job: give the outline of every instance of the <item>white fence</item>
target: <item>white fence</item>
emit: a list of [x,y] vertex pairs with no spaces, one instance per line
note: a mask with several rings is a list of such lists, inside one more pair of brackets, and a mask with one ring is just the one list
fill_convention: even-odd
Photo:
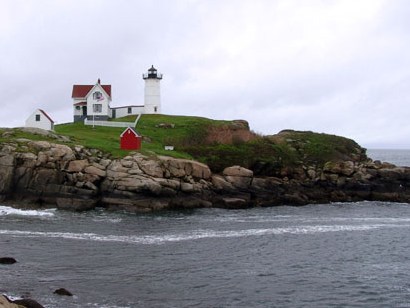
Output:
[[136,127],[137,123],[141,116],[141,114],[138,114],[136,119],[135,122],[122,122],[106,121],[88,120],[87,117],[84,121],[84,125],[98,126],[113,127]]

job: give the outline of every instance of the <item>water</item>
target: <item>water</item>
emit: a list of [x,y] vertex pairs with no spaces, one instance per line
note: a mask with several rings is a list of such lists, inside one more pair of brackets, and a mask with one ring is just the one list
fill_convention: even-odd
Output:
[[374,160],[379,160],[383,162],[389,162],[394,164],[398,166],[410,166],[410,150],[400,149],[391,150],[381,149],[371,149],[367,150],[367,155]]
[[[241,210],[203,209],[189,211],[134,215],[123,213],[112,213],[101,210],[82,213],[75,213],[53,210],[20,210],[0,205],[0,256],[11,256],[19,261],[13,265],[0,265],[0,292],[13,297],[30,296],[47,307],[98,307],[103,308],[154,307],[410,307],[410,205],[384,202],[360,202],[298,207],[287,206]],[[62,286],[72,292],[75,297],[62,297],[52,293]],[[394,157],[387,155],[385,160],[394,163]]]
[[[12,296],[29,295],[48,307],[332,307],[410,307],[410,212],[410,204],[362,202],[327,205],[310,205],[303,207],[282,207],[242,210],[203,209],[187,212],[171,212],[147,215],[132,215],[99,211],[78,214],[53,210],[35,211],[16,210],[0,206],[0,239],[1,255],[15,257],[19,263],[0,266],[0,291]],[[75,294],[73,298],[54,295],[53,290],[63,287]]]

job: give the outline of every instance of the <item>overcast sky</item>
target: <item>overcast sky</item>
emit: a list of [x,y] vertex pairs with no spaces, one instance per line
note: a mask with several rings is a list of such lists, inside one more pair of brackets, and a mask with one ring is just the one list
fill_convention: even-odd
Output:
[[71,122],[73,115],[71,93],[73,84],[94,84],[99,77],[103,84],[112,84],[112,106],[143,104],[144,86],[142,75],[152,64],[165,75],[161,83],[162,113],[178,115],[195,115],[218,119],[247,119],[253,131],[264,134],[274,134],[283,129],[309,130],[346,136],[369,148],[410,148],[410,1],[404,0],[168,0],[159,1],[93,0],[38,0],[34,1],[0,0],[0,80],[1,100],[0,127],[22,126],[29,115],[37,108],[42,108],[58,123]]

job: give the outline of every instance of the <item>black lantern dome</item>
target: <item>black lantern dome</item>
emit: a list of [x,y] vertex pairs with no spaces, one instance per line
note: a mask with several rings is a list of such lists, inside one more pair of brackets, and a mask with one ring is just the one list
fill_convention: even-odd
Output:
[[158,73],[156,67],[155,69],[153,65],[148,69],[148,73],[144,74],[143,75],[143,79],[162,79],[162,74]]

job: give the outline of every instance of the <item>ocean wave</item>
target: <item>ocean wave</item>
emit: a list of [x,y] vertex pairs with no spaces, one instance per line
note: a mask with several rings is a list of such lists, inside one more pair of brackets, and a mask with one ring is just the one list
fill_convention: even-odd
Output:
[[12,230],[0,230],[0,235],[8,235],[18,237],[34,237],[57,238],[76,240],[84,240],[104,242],[117,242],[133,244],[162,244],[166,243],[204,239],[231,238],[274,235],[293,234],[298,235],[331,232],[364,231],[382,228],[405,227],[410,227],[410,225],[378,224],[370,225],[328,225],[306,226],[300,226],[281,228],[250,229],[221,231],[217,230],[195,230],[190,232],[177,234],[151,235],[143,235],[139,236],[131,235],[126,236],[122,235],[103,235],[92,233],[49,232]]
[[311,223],[328,223],[333,221],[336,222],[363,222],[396,223],[403,223],[410,222],[410,218],[396,217],[302,217],[286,215],[276,215],[272,217],[233,217],[221,218],[209,219],[209,221],[214,221],[223,223],[227,222],[242,223],[263,223],[286,222]]
[[114,224],[119,223],[123,221],[123,219],[119,218],[100,217],[96,217],[98,218],[93,218],[92,221],[95,222],[105,222],[112,223]]
[[18,209],[6,206],[0,206],[0,216],[9,216],[13,215],[14,216],[34,216],[47,217],[51,217],[55,215],[55,209],[41,210],[30,210]]

